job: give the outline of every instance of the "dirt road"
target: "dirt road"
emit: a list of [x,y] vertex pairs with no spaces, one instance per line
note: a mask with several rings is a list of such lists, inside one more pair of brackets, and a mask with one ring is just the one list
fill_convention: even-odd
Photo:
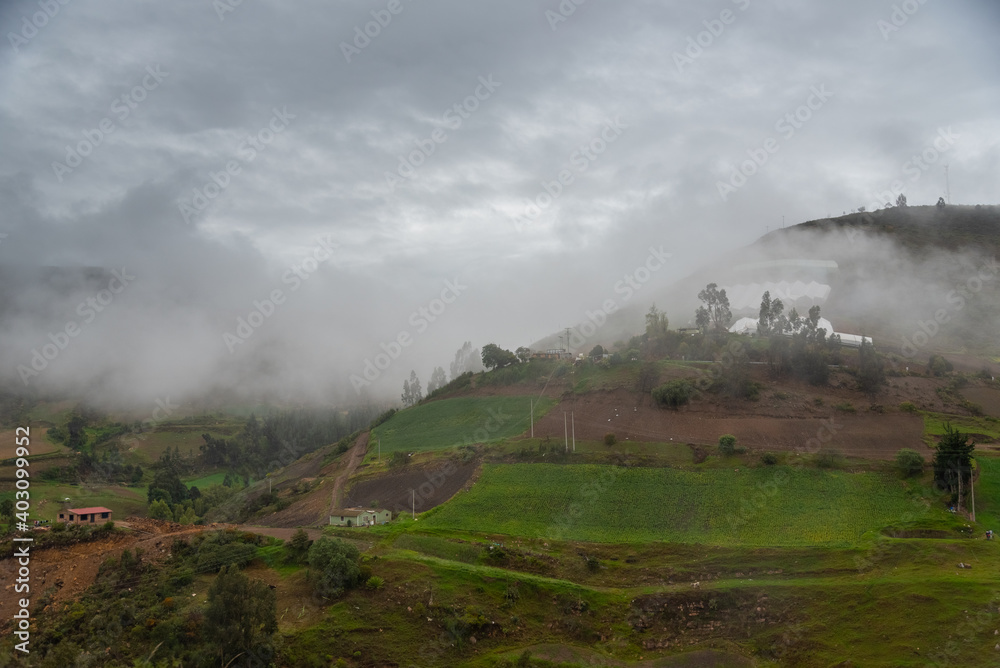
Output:
[[331,499],[327,514],[328,516],[333,514],[333,509],[340,507],[341,499],[341,494],[347,481],[361,463],[367,451],[369,437],[369,433],[365,432],[359,436],[352,447],[349,460],[346,467],[336,479],[331,494]]

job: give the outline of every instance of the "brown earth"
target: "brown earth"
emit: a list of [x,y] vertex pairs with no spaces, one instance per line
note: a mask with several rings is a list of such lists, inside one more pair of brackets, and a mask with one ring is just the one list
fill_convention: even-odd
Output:
[[[93,583],[101,564],[108,558],[119,558],[125,549],[141,549],[146,560],[158,561],[167,557],[174,538],[233,528],[286,540],[290,539],[296,530],[245,525],[217,524],[193,526],[139,517],[129,517],[115,525],[130,530],[113,534],[104,539],[71,545],[30,550],[30,593],[15,593],[17,562],[14,558],[0,561],[0,577],[6,585],[0,593],[0,628],[10,623],[10,616],[17,608],[19,598],[38,599],[47,589],[54,588],[52,602],[57,603],[75,598]],[[305,529],[311,540],[321,537],[321,531],[317,529]]]
[[1000,390],[990,387],[976,387],[961,390],[961,395],[968,400],[980,406],[987,415],[1000,418]]
[[[39,455],[54,452],[69,452],[68,448],[51,443],[46,437],[49,428],[36,426],[31,428],[28,439],[28,448],[31,455]],[[23,439],[23,435],[15,429],[0,430],[0,460],[15,457],[17,445],[16,439]]]
[[309,466],[302,466],[298,461],[282,472],[277,488],[283,490],[293,486],[304,480],[314,479],[315,488],[302,498],[298,499],[289,507],[258,519],[260,523],[273,527],[288,528],[323,525],[328,524],[331,509],[336,507],[346,482],[359,466],[367,451],[369,433],[365,432],[359,436],[353,445],[347,457],[340,457],[334,462],[322,468],[322,450],[314,453]]
[[18,598],[38,599],[47,589],[53,588],[53,604],[73,599],[93,583],[101,564],[108,558],[118,558],[125,549],[142,549],[146,559],[155,560],[165,558],[175,537],[222,529],[230,525],[188,526],[144,518],[130,517],[116,525],[133,530],[113,534],[104,539],[71,545],[30,549],[30,592],[26,595],[14,591],[18,562],[12,558],[0,561],[0,576],[5,584],[0,596],[0,625],[7,623],[16,609]]
[[564,439],[564,413],[573,414],[571,425],[578,440],[601,441],[607,433],[614,433],[618,441],[675,442],[714,445],[721,434],[733,434],[740,445],[757,450],[789,451],[806,447],[811,438],[821,438],[822,447],[839,451],[844,455],[877,459],[891,459],[903,447],[922,449],[923,420],[920,416],[895,412],[881,414],[866,411],[853,414],[835,410],[827,405],[813,409],[790,401],[777,400],[774,405],[756,406],[757,410],[771,415],[747,414],[746,408],[740,405],[704,404],[675,411],[656,407],[648,395],[622,390],[567,397],[535,424],[535,436],[560,441]]
[[445,502],[474,479],[478,466],[478,461],[463,462],[450,460],[444,463],[439,462],[425,466],[408,466],[405,470],[354,483],[347,494],[346,505],[364,507],[374,504],[396,512],[425,511]]

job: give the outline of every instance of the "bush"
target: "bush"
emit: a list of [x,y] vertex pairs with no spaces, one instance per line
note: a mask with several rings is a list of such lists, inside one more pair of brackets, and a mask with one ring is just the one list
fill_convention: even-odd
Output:
[[940,355],[935,354],[930,357],[928,363],[928,373],[934,376],[942,376],[952,371],[953,367],[952,363]]
[[919,475],[923,472],[925,461],[922,455],[915,451],[908,449],[901,449],[896,456],[896,461],[897,467],[904,477],[910,477]]
[[851,402],[845,402],[835,405],[834,407],[836,410],[848,413],[855,413],[856,409]]
[[361,574],[360,566],[358,562],[359,552],[354,546],[339,540],[332,540],[326,537],[322,537],[313,543],[308,552],[308,561],[310,568],[319,572],[319,576],[316,586],[319,595],[325,597],[335,597],[340,595],[346,590],[358,584]]
[[761,458],[761,460],[764,465],[771,466],[775,465],[779,462],[777,456],[771,453],[765,453]]
[[840,468],[845,464],[845,460],[842,454],[836,451],[830,450],[826,450],[819,453],[814,460],[816,464],[819,468],[829,469]]
[[914,403],[908,401],[904,401],[899,404],[899,408],[902,412],[913,413],[917,413],[917,409]]
[[695,393],[695,388],[690,381],[683,379],[678,379],[666,383],[652,390],[652,397],[659,406],[666,406],[675,409],[688,403]]
[[615,434],[611,433],[607,433],[604,437],[604,444],[607,446],[612,446],[616,444],[617,440]]
[[736,444],[736,437],[729,434],[719,436],[719,440],[718,444],[720,452],[725,456],[730,456],[735,454]]
[[366,587],[371,590],[377,590],[381,589],[384,585],[384,580],[382,577],[373,575],[367,579],[366,583]]

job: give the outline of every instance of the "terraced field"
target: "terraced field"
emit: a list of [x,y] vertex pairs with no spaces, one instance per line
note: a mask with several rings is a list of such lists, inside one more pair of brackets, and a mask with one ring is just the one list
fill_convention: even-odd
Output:
[[947,520],[942,509],[929,510],[919,495],[911,495],[896,477],[872,472],[856,473],[779,466],[736,470],[688,471],[675,469],[599,467],[587,465],[512,464],[487,466],[476,486],[424,517],[423,526],[530,537],[614,543],[647,541],[748,546],[845,545],[857,543],[866,532],[875,532],[886,526],[917,520]]
[[546,397],[518,396],[496,396],[492,397],[464,397],[435,401],[400,412],[372,431],[370,443],[373,447],[381,439],[381,451],[384,456],[398,450],[409,452],[444,449],[467,444],[492,442],[519,435],[529,429],[529,419],[532,402],[536,421],[555,405],[555,401]]

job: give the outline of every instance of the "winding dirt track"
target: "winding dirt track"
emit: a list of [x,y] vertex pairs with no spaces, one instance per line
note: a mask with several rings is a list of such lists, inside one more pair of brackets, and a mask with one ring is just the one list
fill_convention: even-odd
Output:
[[367,451],[369,436],[369,432],[365,432],[359,436],[352,447],[349,460],[346,467],[336,479],[331,494],[330,506],[326,515],[332,515],[333,508],[338,508],[341,501],[340,497],[345,485],[347,481],[361,463]]

